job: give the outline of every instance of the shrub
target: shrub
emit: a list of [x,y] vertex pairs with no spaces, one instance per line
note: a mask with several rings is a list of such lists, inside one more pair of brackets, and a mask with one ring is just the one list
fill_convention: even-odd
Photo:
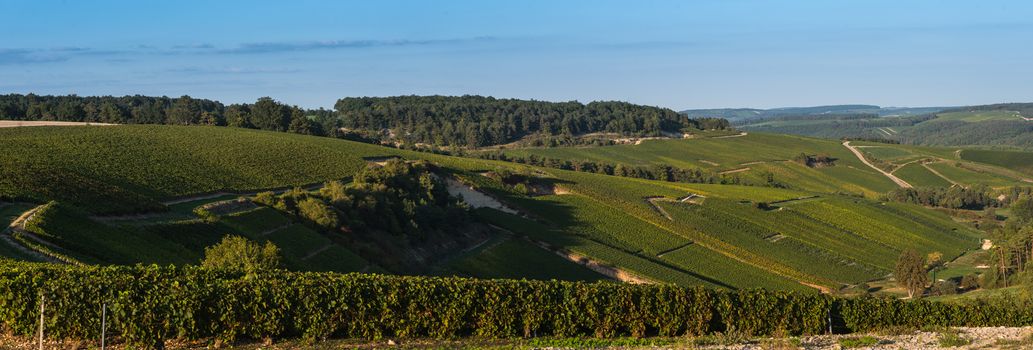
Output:
[[953,295],[957,293],[957,286],[954,282],[950,280],[940,281],[935,283],[933,287],[933,291],[938,295]]
[[979,281],[978,277],[974,274],[969,274],[962,277],[960,284],[960,288],[966,290],[974,289],[979,287]]
[[336,212],[320,200],[313,198],[306,198],[300,202],[298,206],[299,210],[299,215],[303,218],[323,227],[330,228],[336,228],[339,224],[339,220]]
[[205,249],[205,256],[202,262],[202,267],[214,269],[223,269],[235,271],[253,272],[274,269],[280,267],[280,251],[273,243],[268,242],[263,246],[239,236],[228,235],[224,237],[220,243]]

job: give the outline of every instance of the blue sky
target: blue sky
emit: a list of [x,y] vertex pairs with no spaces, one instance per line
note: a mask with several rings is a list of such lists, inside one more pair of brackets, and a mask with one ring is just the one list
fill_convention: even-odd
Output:
[[107,95],[137,94],[178,96],[184,94],[230,102],[250,102],[264,95],[306,107],[331,107],[338,97],[416,94],[473,94],[558,101],[622,100],[677,109],[719,107],[768,107],[855,103],[869,103],[887,106],[958,105],[1033,100],[1033,1],[506,1],[94,1],[0,0],[0,93]]

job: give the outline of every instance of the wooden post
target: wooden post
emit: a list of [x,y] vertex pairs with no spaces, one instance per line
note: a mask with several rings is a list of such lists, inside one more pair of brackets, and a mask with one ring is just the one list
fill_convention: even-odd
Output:
[[831,313],[832,307],[830,303],[830,307],[827,311],[828,325],[828,334],[831,335],[832,333],[833,326],[832,325],[832,317]]
[[44,346],[44,321],[45,303],[45,299],[44,295],[40,292],[40,308],[39,331],[39,350],[43,350]]
[[102,329],[101,336],[100,349],[103,350],[105,349],[106,331],[106,303],[102,303]]

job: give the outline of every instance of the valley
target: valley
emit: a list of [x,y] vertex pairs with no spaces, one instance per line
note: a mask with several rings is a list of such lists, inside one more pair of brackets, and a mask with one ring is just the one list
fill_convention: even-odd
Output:
[[[205,222],[191,212],[196,207],[241,196],[250,197],[260,191],[351,178],[371,159],[390,156],[435,163],[487,197],[470,203],[486,202],[489,195],[514,210],[477,209],[484,221],[538,244],[584,256],[647,280],[725,288],[759,287],[828,290],[880,278],[891,271],[895,250],[904,247],[941,252],[949,259],[977,246],[979,235],[945,216],[907,205],[887,209],[872,200],[839,195],[852,189],[873,199],[894,183],[862,163],[839,143],[794,137],[758,134],[729,138],[647,141],[640,145],[511,150],[517,154],[612,160],[644,165],[660,160],[682,166],[733,167],[749,164],[742,176],[757,176],[760,171],[771,172],[789,188],[666,182],[534,167],[506,162],[452,157],[315,137],[207,127],[122,126],[115,128],[41,128],[7,129],[5,139],[25,141],[4,162],[18,164],[21,153],[69,143],[106,145],[64,151],[65,157],[35,160],[20,170],[6,166],[5,197],[67,202],[34,225],[59,254],[90,262],[184,263],[199,258],[201,245],[214,243],[222,234],[231,233],[280,245],[296,268],[341,271],[367,271],[378,266],[368,264],[334,239],[339,233],[322,232],[263,207],[219,215],[215,222]],[[536,172],[528,181],[548,181],[566,189],[563,193],[527,196],[478,173],[500,169]],[[837,158],[835,166],[813,168],[788,160],[798,153],[827,153]],[[883,226],[858,227],[851,215],[864,211],[885,219]],[[467,260],[500,259],[496,244],[478,246]],[[492,239],[505,249],[521,240],[497,231],[477,240]],[[91,153],[92,159],[106,159],[111,163],[83,162],[77,152],[97,152],[106,149],[126,149],[129,153]],[[56,181],[20,175],[39,166],[64,172],[50,171]],[[242,155],[219,161],[219,167],[190,165],[206,158],[220,159],[229,153]],[[169,160],[127,167],[135,159],[153,157],[159,155]],[[35,191],[57,186],[77,186],[53,196]],[[324,265],[322,256],[353,256],[336,265]],[[82,227],[71,233],[48,233],[74,223]],[[66,182],[68,178],[88,179],[89,188]],[[700,201],[678,201],[687,196],[700,196]],[[157,137],[166,141],[150,143],[140,141]],[[319,193],[318,185],[302,191]],[[757,202],[773,208],[758,210]],[[659,198],[671,201],[647,201],[643,198]],[[203,145],[184,140],[206,140]],[[907,222],[922,217],[919,225]]]

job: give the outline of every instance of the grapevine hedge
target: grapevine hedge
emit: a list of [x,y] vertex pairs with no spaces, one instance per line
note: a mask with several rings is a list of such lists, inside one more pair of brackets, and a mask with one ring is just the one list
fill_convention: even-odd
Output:
[[251,275],[189,267],[85,267],[32,263],[0,262],[0,322],[13,332],[27,335],[36,332],[40,297],[46,298],[45,326],[47,337],[67,339],[98,339],[101,302],[109,306],[109,332],[132,344],[157,347],[166,339],[197,339],[214,337],[221,340],[297,337],[311,341],[334,337],[377,339],[388,337],[420,337],[451,338],[467,336],[502,337],[559,336],[563,337],[670,336],[703,334],[733,328],[756,335],[822,333],[828,329],[830,318],[838,331],[869,330],[892,325],[1031,325],[1029,309],[981,304],[965,305],[866,298],[844,300],[822,295],[756,290],[729,292],[664,285],[633,285],[547,281],[489,280],[274,271]]

